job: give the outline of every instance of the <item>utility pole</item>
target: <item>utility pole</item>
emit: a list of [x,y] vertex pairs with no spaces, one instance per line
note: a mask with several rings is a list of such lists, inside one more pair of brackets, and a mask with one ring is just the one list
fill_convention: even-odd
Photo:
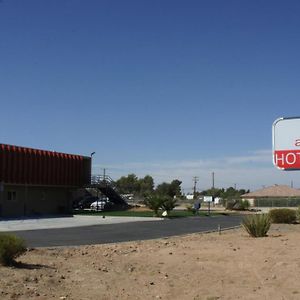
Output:
[[198,181],[199,178],[196,176],[194,176],[193,179],[194,184],[193,191],[193,197],[195,201],[196,195],[196,185]]

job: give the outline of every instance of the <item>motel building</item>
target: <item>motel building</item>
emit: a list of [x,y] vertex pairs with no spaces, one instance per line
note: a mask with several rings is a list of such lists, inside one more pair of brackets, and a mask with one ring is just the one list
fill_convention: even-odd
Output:
[[0,144],[0,217],[38,216],[48,214],[67,214],[72,212],[73,192],[86,185],[90,184],[91,172],[91,158],[86,156],[76,155],[10,145]]

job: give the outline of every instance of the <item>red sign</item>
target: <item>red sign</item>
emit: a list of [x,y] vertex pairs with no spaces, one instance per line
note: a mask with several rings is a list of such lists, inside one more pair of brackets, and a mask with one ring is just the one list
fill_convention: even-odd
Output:
[[300,150],[279,150],[274,152],[274,163],[278,168],[285,169],[300,169]]
[[300,170],[300,118],[299,117],[295,118],[281,118],[276,120],[273,124],[273,161],[275,166],[281,169],[288,170]]

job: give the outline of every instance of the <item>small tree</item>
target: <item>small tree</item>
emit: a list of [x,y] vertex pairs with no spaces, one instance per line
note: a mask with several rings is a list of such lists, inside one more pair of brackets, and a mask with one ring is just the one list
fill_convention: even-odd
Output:
[[169,183],[163,182],[157,186],[155,191],[157,195],[158,194],[164,196],[168,196],[173,198],[175,196],[180,197],[181,195],[181,188],[180,186],[182,182],[176,179]]
[[145,197],[145,196],[150,195],[153,193],[154,189],[154,182],[153,178],[149,175],[147,175],[143,178],[139,179],[140,194]]

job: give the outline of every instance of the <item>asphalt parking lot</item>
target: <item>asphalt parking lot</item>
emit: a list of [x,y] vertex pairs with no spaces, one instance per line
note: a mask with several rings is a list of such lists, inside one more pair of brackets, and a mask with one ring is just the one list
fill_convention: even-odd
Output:
[[87,245],[109,243],[131,241],[152,239],[192,233],[212,231],[217,230],[220,225],[223,230],[234,227],[239,226],[243,217],[238,215],[232,216],[226,216],[225,215],[208,217],[202,216],[183,218],[168,219],[151,221],[142,220],[123,223],[106,224],[102,224],[87,226],[63,228],[59,228],[32,230],[21,230],[23,231],[13,230],[12,232],[25,239],[27,243],[28,247],[42,247],[65,246],[70,246]]

